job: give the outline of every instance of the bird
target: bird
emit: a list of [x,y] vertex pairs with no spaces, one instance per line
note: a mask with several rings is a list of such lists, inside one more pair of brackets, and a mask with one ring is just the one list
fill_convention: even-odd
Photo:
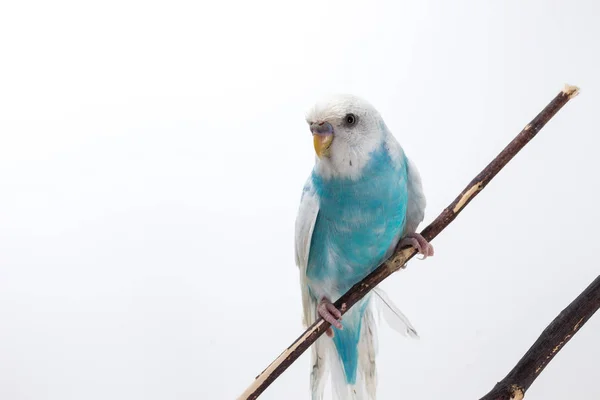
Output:
[[311,352],[310,391],[312,400],[322,400],[327,376],[330,372],[334,398],[359,400],[376,399],[377,374],[376,369],[377,338],[375,316],[377,310],[390,326],[405,336],[417,338],[418,334],[408,319],[381,288],[376,287],[342,316],[334,304],[337,299],[389,257],[398,247],[413,246],[424,259],[435,254],[433,246],[415,230],[424,218],[426,201],[419,172],[388,128],[379,112],[366,99],[350,94],[335,94],[320,99],[306,112],[305,117],[313,139],[315,162],[311,172],[303,187],[297,216],[295,222],[295,262],[299,270],[304,326],[308,327],[320,317],[332,325],[313,345]]

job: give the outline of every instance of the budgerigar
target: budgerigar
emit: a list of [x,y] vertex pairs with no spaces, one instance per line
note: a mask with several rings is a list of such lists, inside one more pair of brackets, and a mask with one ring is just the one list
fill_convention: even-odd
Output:
[[408,320],[380,289],[376,288],[343,316],[332,304],[353,285],[372,271],[391,254],[398,245],[411,244],[425,257],[433,255],[433,247],[415,230],[424,217],[425,201],[419,173],[389,130],[378,112],[367,101],[352,95],[337,95],[320,101],[307,113],[306,120],[312,133],[316,155],[314,168],[304,187],[295,228],[295,253],[300,275],[305,326],[311,325],[319,316],[332,324],[326,335],[318,339],[312,349],[311,394],[313,400],[322,399],[327,369],[331,371],[334,393],[341,399],[376,399],[376,372],[375,357],[377,349],[374,315],[374,308],[379,308],[390,325],[408,336],[416,336],[416,332]]

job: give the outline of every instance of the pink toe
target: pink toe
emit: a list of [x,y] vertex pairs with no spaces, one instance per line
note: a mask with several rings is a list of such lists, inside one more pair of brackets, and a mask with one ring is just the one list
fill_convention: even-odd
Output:
[[339,319],[342,315],[340,311],[332,304],[331,303],[327,303],[326,306],[327,310],[334,316]]

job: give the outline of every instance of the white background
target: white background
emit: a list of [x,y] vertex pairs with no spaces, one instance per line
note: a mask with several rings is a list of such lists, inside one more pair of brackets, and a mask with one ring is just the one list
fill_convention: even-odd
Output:
[[[356,93],[372,102],[421,171],[429,203],[425,223],[430,222],[470,181],[568,82],[583,90],[435,241],[436,257],[414,262],[382,285],[419,330],[420,341],[406,340],[387,328],[380,329],[379,399],[478,399],[509,371],[545,327],[599,272],[596,253],[599,222],[598,136],[600,8],[594,0],[566,1],[282,1],[160,2],[122,1],[5,1],[0,6],[0,398],[4,400],[55,399],[234,399],[260,371],[301,333],[301,303],[293,251],[293,226],[302,187],[315,159],[304,113],[320,96],[334,92]],[[552,362],[528,392],[527,399],[599,398],[600,316],[595,316]],[[266,391],[261,399],[308,399],[308,353]]]

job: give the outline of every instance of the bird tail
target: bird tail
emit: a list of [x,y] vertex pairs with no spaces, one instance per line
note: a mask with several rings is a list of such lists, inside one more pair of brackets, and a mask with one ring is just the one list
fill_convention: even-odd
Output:
[[409,321],[391,301],[384,291],[376,287],[371,293],[347,312],[343,318],[343,330],[334,329],[334,338],[321,336],[313,346],[313,367],[311,377],[312,400],[322,400],[326,372],[331,371],[334,396],[341,400],[375,400],[377,381],[376,365],[377,341],[376,325],[374,314],[377,309],[386,321],[393,329],[406,336],[417,338],[417,332]]

